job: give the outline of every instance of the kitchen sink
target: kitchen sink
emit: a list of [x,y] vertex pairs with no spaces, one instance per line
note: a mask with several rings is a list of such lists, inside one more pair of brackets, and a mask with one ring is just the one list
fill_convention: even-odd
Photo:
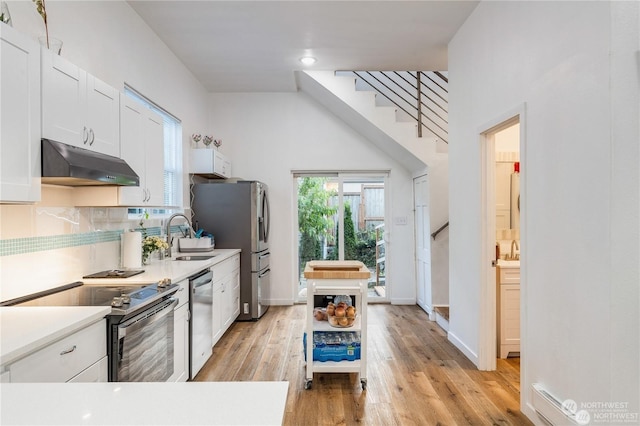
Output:
[[204,255],[200,255],[196,256],[179,256],[174,259],[174,260],[181,261],[201,261],[208,260],[216,256],[217,255],[210,255],[202,256]]

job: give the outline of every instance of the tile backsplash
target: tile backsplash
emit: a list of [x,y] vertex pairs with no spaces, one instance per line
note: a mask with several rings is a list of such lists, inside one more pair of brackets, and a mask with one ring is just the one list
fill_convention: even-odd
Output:
[[[106,269],[120,268],[120,235],[126,230],[139,228],[140,218],[128,217],[128,208],[91,208],[66,206],[64,198],[64,189],[55,188],[47,189],[43,185],[43,202],[32,205],[0,205],[0,300],[5,300],[54,287],[78,280],[84,275]],[[148,235],[161,235],[161,223],[159,219],[150,219],[143,222]]]

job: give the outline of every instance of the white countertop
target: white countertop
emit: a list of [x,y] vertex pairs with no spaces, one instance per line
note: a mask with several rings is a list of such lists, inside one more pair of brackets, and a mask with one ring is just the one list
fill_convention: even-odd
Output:
[[0,385],[2,395],[0,421],[2,425],[200,425],[282,425],[289,382],[183,382],[179,383],[66,383],[22,384],[7,383]]
[[[158,260],[152,260],[151,265],[144,265],[139,269],[144,269],[146,272],[124,279],[120,278],[108,279],[81,279],[86,284],[108,284],[115,283],[123,285],[146,284],[157,281],[164,278],[169,278],[175,283],[187,278],[203,269],[210,267],[227,259],[237,253],[240,253],[241,249],[216,249],[212,252],[192,253],[173,253],[172,259]],[[201,261],[184,261],[172,260],[178,256],[213,256],[213,258]]]
[[[0,365],[5,365],[31,353],[102,318],[111,311],[111,307],[44,307],[30,306],[28,307],[0,307]],[[152,261],[151,265],[144,265],[145,272],[126,279],[86,279],[82,281],[87,284],[107,284],[132,285],[153,283],[163,278],[169,278],[176,283],[203,269],[210,267],[227,259],[240,251],[239,249],[218,249],[207,253],[198,253],[198,255],[215,255],[211,259],[200,261],[178,261],[170,259]],[[185,254],[175,253],[173,257]]]
[[50,343],[102,319],[111,311],[111,307],[0,307],[0,335],[1,339],[0,352],[0,366],[12,362]]

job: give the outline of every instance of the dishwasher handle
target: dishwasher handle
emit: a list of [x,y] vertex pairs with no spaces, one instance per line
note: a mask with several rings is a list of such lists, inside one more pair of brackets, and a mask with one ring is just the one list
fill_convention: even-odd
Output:
[[210,269],[206,269],[199,272],[199,273],[188,278],[191,288],[194,289],[201,286],[206,285],[211,282],[213,278],[213,274]]

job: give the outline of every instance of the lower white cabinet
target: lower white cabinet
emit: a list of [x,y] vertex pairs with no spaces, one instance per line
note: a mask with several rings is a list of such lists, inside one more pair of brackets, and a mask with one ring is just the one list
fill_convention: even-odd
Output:
[[212,340],[214,346],[239,315],[240,311],[240,280],[239,276],[240,258],[239,253],[212,267],[213,276],[212,321]]
[[17,383],[24,382],[52,382],[83,381],[106,381],[108,368],[106,360],[107,353],[106,348],[106,320],[101,320],[59,340],[7,366],[6,369],[9,373],[11,382]]
[[507,358],[510,353],[520,353],[520,277],[519,268],[498,268],[498,286],[497,290],[498,300],[497,324],[498,344],[498,356],[501,358]]
[[189,305],[189,298],[190,296],[188,280],[184,280],[178,283],[179,288],[176,294],[178,301],[174,313],[174,371],[171,377],[166,381],[171,382],[183,382],[188,380],[189,376],[189,341],[190,337],[189,330],[189,322],[190,318]]
[[89,367],[68,381],[69,382],[83,383],[100,382],[108,382],[108,357],[106,356],[99,361]]
[[223,334],[225,330],[223,330],[223,304],[222,281],[218,281],[213,283],[212,310],[212,344],[215,345],[219,340]]
[[189,374],[189,307],[188,304],[177,308],[174,313],[174,373],[168,381],[181,382],[187,381]]

